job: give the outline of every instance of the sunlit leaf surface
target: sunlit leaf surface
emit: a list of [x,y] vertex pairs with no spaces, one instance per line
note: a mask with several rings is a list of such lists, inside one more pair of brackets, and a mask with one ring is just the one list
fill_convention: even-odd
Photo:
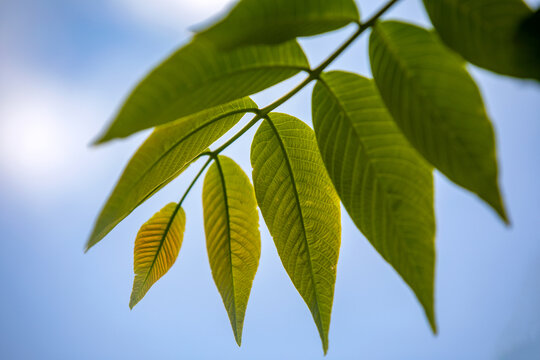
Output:
[[265,120],[255,135],[251,150],[251,161],[253,169],[253,179],[257,201],[267,226],[273,238],[282,262],[293,283],[309,307],[321,337],[324,351],[328,349],[328,337],[341,235],[340,208],[339,199],[325,169],[317,145],[314,133],[306,124],[290,115],[270,113],[271,121]]
[[204,221],[208,254],[213,277],[222,298],[230,319],[236,341],[240,346],[241,342],[244,318],[253,280],[257,270],[260,254],[260,238],[257,205],[253,188],[248,177],[238,165],[231,159],[220,155],[208,171],[204,181],[203,190],[203,199]]
[[173,265],[178,255],[182,243],[185,227],[185,214],[183,209],[178,207],[176,203],[169,203],[144,224],[139,231],[135,240],[134,257],[134,267],[135,277],[129,306],[132,308],[143,298],[152,285],[162,277]]

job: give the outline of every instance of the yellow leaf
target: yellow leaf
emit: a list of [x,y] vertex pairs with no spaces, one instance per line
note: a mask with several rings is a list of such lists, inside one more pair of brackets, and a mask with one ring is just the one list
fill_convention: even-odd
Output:
[[143,298],[152,285],[164,275],[173,265],[178,255],[182,243],[185,226],[185,214],[182,208],[178,207],[176,203],[169,203],[145,223],[138,232],[135,242],[134,257],[134,267],[135,277],[129,306],[132,308]]
[[221,295],[230,319],[236,341],[240,346],[244,317],[254,277],[258,266],[260,254],[260,238],[257,205],[253,188],[248,177],[232,159],[223,156],[219,156],[206,175],[203,188],[203,199],[204,221],[209,260],[214,280]]

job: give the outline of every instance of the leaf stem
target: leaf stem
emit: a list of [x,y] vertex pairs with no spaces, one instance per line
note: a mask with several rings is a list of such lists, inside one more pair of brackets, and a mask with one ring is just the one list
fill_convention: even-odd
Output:
[[376,13],[365,22],[363,23],[358,23],[358,28],[356,32],[346,41],[333,53],[322,63],[316,68],[310,72],[310,77],[317,78],[328,65],[329,65],[345,50],[366,30],[374,25],[378,19],[396,3],[400,0],[391,0]]
[[264,117],[259,110],[256,114],[238,133],[237,133],[230,139],[211,153],[217,155],[234,142],[246,132],[253,126],[262,118]]
[[213,152],[206,152],[198,156],[204,155],[208,155],[209,157],[197,174],[191,183],[186,190],[179,202],[176,209],[175,210],[174,215],[178,211],[186,197],[206,168],[214,158],[213,156]]

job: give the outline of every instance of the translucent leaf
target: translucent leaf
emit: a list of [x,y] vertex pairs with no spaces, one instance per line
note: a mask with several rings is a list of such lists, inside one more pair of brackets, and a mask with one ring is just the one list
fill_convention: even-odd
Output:
[[325,353],[328,347],[328,335],[341,236],[340,210],[339,199],[327,174],[318,149],[314,133],[305,123],[289,115],[270,113],[271,121],[265,120],[256,133],[251,147],[251,161],[253,169],[253,179],[257,201],[265,221],[275,243],[282,262],[293,283],[307,304],[312,314],[320,335]]
[[372,72],[381,96],[394,119],[411,144],[430,162],[451,180],[476,194],[494,208],[503,219],[507,220],[498,185],[498,174],[493,127],[484,108],[483,102],[478,88],[464,67],[464,62],[442,44],[433,33],[413,25],[397,22],[384,22],[376,25],[371,35],[369,49]]
[[204,181],[203,190],[203,199],[204,221],[208,254],[213,277],[222,298],[230,319],[236,341],[240,346],[241,342],[244,317],[254,277],[257,270],[261,249],[257,205],[253,188],[248,177],[234,161],[220,155],[208,171]]
[[250,98],[246,98],[180,119],[175,122],[157,128],[141,146],[131,159],[103,208],[95,224],[94,228],[86,246],[87,250],[99,241],[138,206],[156,192],[185,170],[190,163],[202,152],[234,126],[246,112],[258,108]]
[[473,64],[501,74],[524,78],[534,78],[540,81],[540,31],[528,34],[521,31],[521,24],[533,16],[533,12],[523,0],[424,0],[424,4],[431,20],[443,42]]
[[311,36],[337,29],[350,23],[359,21],[359,15],[358,10],[353,0],[334,0],[330,1],[316,0],[241,0],[224,19],[207,29],[197,34],[197,38],[202,38],[210,40],[219,48],[232,48],[243,45],[256,44],[273,44],[293,39],[300,36]]
[[160,279],[172,266],[176,260],[182,243],[185,227],[185,214],[183,209],[178,207],[176,203],[169,203],[144,224],[139,231],[135,240],[134,257],[134,267],[135,277],[129,306],[132,308],[143,298],[152,285]]
[[309,67],[308,61],[299,45],[294,41],[274,46],[252,46],[226,52],[217,51],[212,45],[204,41],[195,41],[180,49],[158,66],[134,89],[105,133],[97,142],[101,143],[114,139],[128,136],[138,131],[166,123],[177,119],[263,90],[284,80]]
[[355,224],[383,257],[392,265],[414,292],[423,306],[432,328],[437,331],[434,311],[435,223],[433,204],[433,182],[432,169],[409,144],[387,111],[372,81],[355,74],[340,72],[330,72],[323,75],[314,88],[312,101],[313,121],[318,143],[326,168],[345,207]]

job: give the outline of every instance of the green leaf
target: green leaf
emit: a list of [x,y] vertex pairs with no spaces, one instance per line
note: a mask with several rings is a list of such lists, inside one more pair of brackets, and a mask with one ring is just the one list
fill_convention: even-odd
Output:
[[173,123],[158,127],[141,146],[133,156],[108,199],[99,216],[86,246],[86,251],[99,241],[138,206],[156,192],[185,170],[195,158],[236,124],[246,112],[257,109],[256,105],[249,97],[180,119]]
[[105,133],[96,143],[101,143],[114,139],[128,136],[138,131],[166,123],[177,119],[263,90],[293,76],[300,71],[309,69],[309,64],[301,48],[295,40],[277,46],[253,46],[226,52],[217,51],[212,45],[204,41],[195,41],[180,49],[152,71],[132,92]]
[[411,146],[398,128],[385,107],[372,81],[355,74],[340,72],[331,72],[322,75],[314,89],[312,101],[313,123],[319,146],[326,168],[345,207],[355,224],[383,257],[392,265],[412,289],[423,306],[432,328],[436,333],[436,324],[434,311],[435,223],[433,204],[433,182],[432,169]]
[[253,281],[259,262],[261,249],[257,205],[253,188],[248,177],[232,159],[220,155],[208,171],[204,181],[203,190],[203,200],[204,222],[209,260],[214,280],[222,298],[230,319],[236,341],[240,347],[241,342],[244,317]]
[[376,25],[371,35],[369,49],[372,72],[381,96],[394,119],[411,144],[430,162],[455,183],[471,191],[490,204],[507,223],[507,218],[499,191],[497,165],[494,134],[492,125],[485,111],[480,93],[476,85],[464,67],[464,62],[440,43],[435,35],[424,29],[408,24],[397,22],[384,22]]
[[169,203],[147,221],[140,229],[135,240],[134,257],[134,267],[135,277],[129,307],[133,308],[145,295],[154,283],[158,281],[172,266],[176,260],[182,243],[185,227],[185,215],[184,210],[175,203]]
[[358,10],[353,0],[334,0],[330,1],[312,0],[241,0],[224,19],[209,28],[198,33],[195,38],[203,38],[212,41],[217,47],[229,49],[239,46],[253,44],[273,44],[283,42],[301,36],[312,36],[340,28],[350,23],[359,21],[359,15]]
[[533,13],[524,1],[520,0],[424,0],[424,5],[435,28],[445,44],[460,54],[467,60],[476,65],[501,74],[524,78],[534,78],[540,81],[540,32],[530,37],[520,32],[520,26],[528,18],[532,17]]
[[318,149],[314,133],[305,123],[289,115],[270,113],[270,120],[265,120],[256,133],[251,147],[251,161],[253,169],[253,179],[257,201],[265,221],[275,243],[282,262],[293,283],[307,304],[312,314],[320,335],[325,353],[328,347],[328,335],[341,236],[340,210],[339,199],[327,174]]

